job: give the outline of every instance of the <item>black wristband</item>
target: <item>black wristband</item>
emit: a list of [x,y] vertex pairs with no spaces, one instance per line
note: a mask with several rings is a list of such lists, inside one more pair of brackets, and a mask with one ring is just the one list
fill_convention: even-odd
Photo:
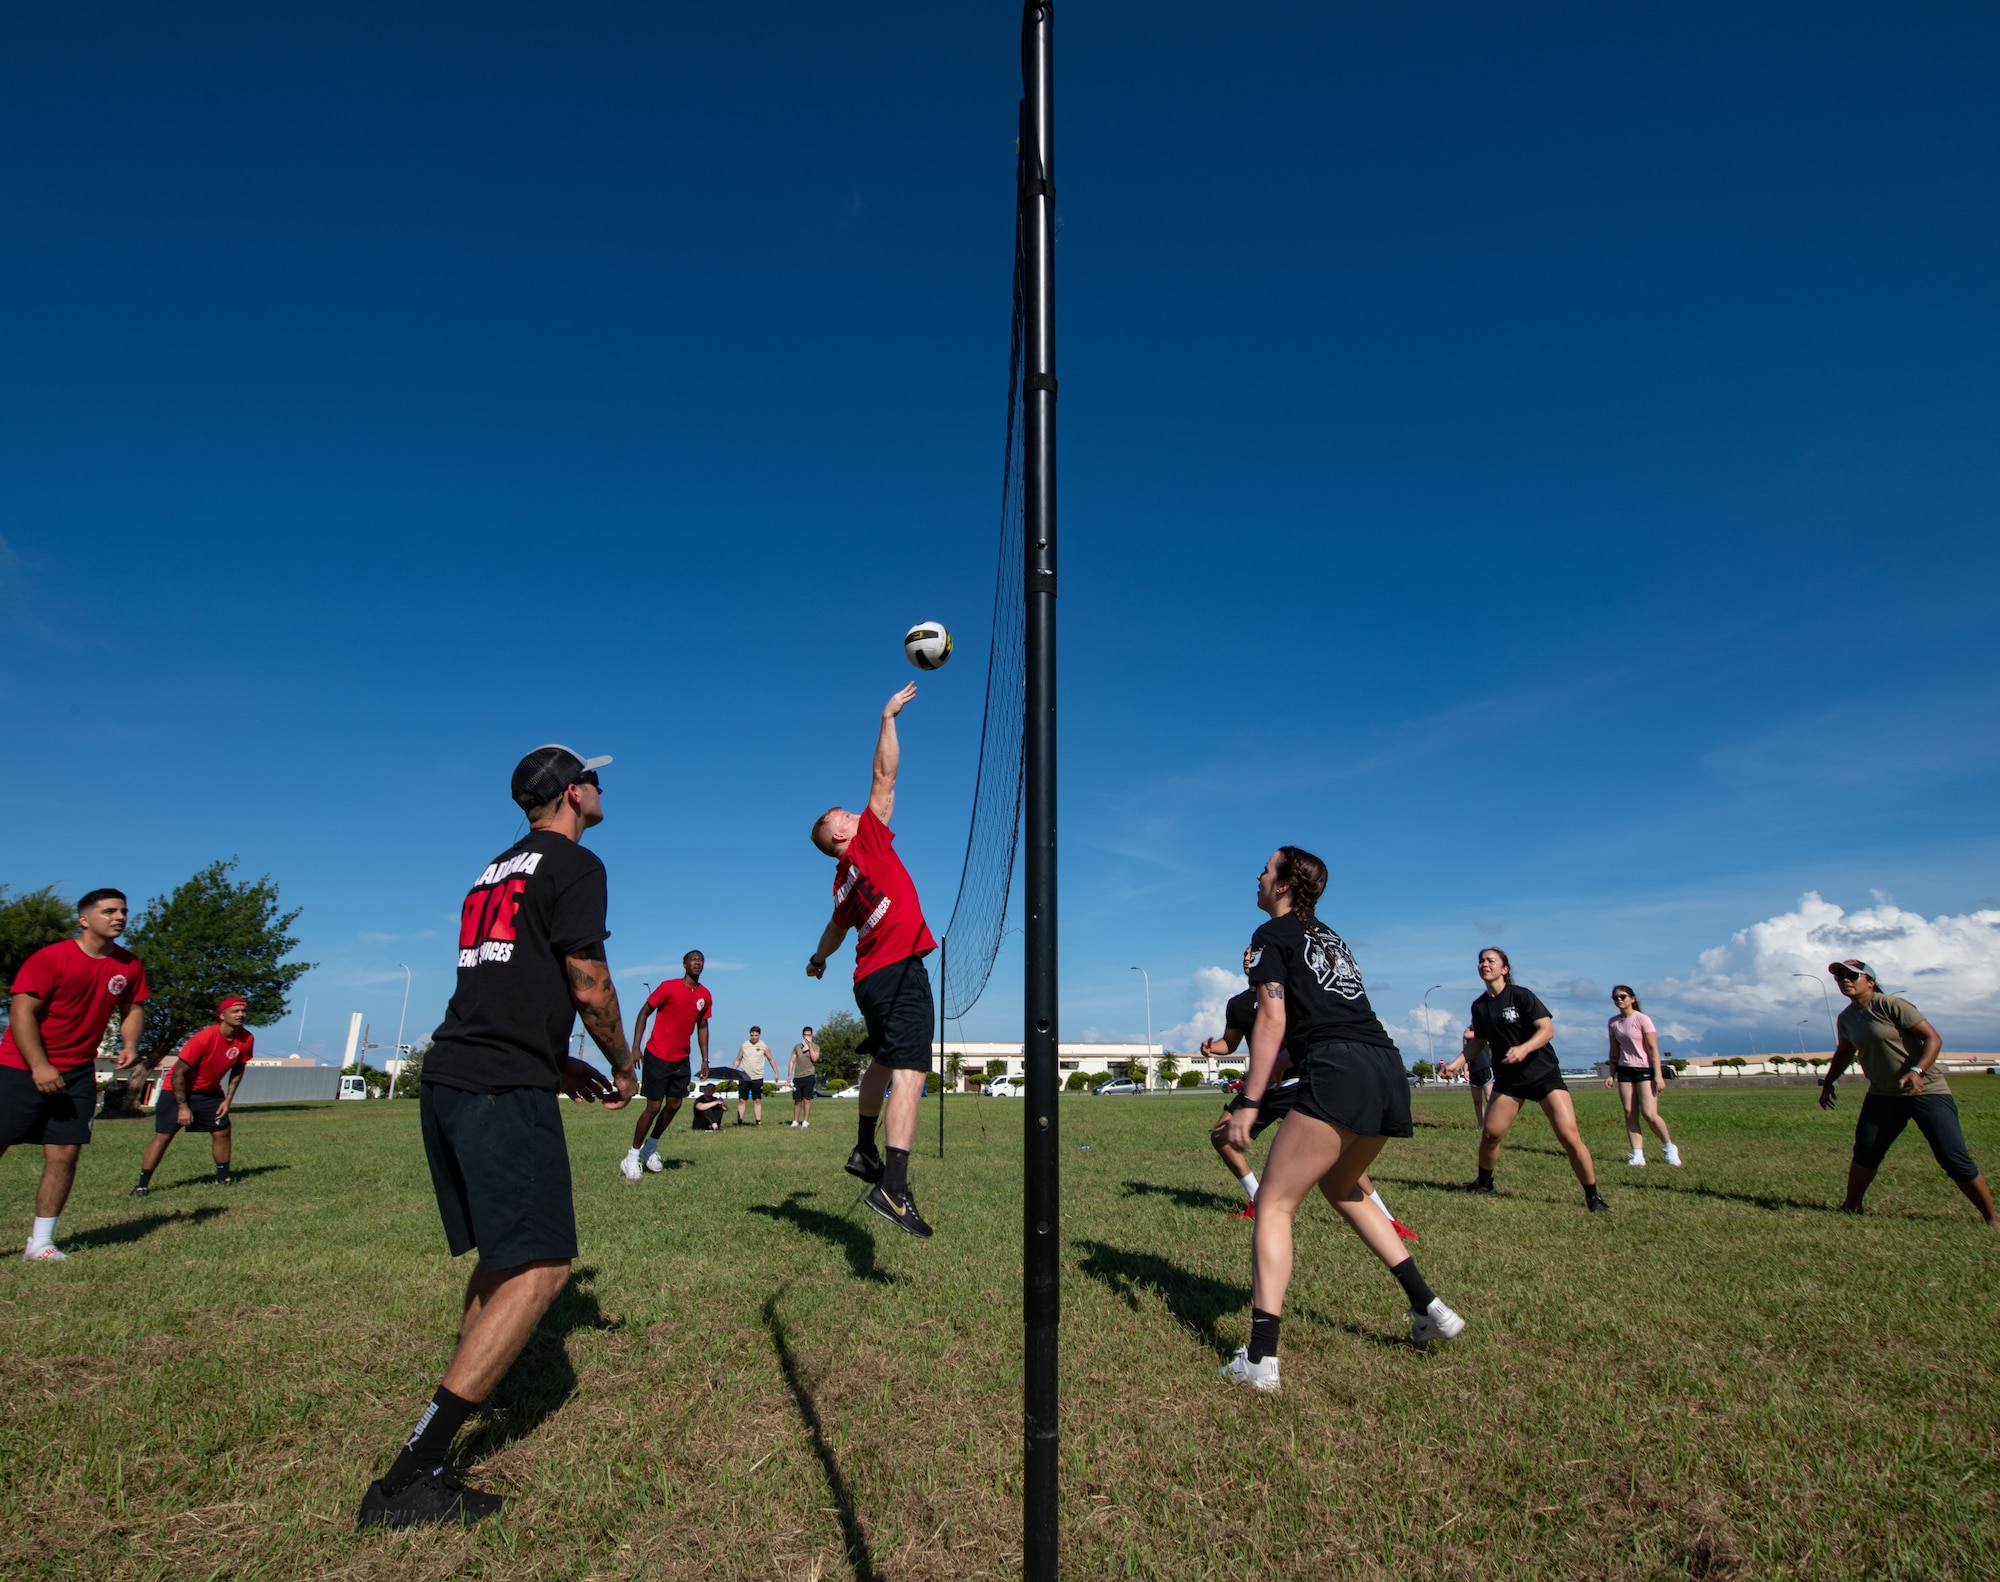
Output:
[[1232,1113],[1246,1109],[1255,1110],[1261,1110],[1261,1100],[1253,1099],[1246,1095],[1238,1095],[1231,1103],[1229,1107]]

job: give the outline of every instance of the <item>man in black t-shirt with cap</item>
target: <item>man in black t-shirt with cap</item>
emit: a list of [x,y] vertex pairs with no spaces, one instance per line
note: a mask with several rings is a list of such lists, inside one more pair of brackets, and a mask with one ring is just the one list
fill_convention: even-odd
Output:
[[[603,817],[597,769],[611,762],[550,744],[527,755],[513,771],[512,797],[529,818],[530,832],[484,868],[462,904],[456,989],[425,1060],[420,1103],[422,1133],[451,1255],[477,1249],[481,1257],[468,1282],[457,1347],[442,1384],[391,1467],[366,1490],[357,1525],[361,1528],[468,1522],[498,1513],[501,1498],[465,1487],[445,1460],[453,1438],[468,1416],[501,1380],[567,1278],[577,1247],[569,1165],[558,1093],[622,1106],[638,1088],[605,955],[607,886],[602,860],[577,843]],[[569,1029],[577,1014],[615,1073],[610,1086],[595,1069],[568,1056]]]

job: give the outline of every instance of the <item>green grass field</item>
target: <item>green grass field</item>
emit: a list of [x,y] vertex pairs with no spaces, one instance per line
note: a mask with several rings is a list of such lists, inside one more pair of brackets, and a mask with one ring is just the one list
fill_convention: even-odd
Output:
[[[1019,1568],[1019,1101],[954,1099],[942,1164],[930,1106],[912,1180],[939,1236],[920,1244],[873,1220],[839,1167],[851,1140],[853,1105],[822,1099],[809,1134],[774,1125],[666,1140],[672,1169],[634,1186],[616,1175],[630,1116],[568,1109],[583,1252],[574,1280],[463,1449],[511,1506],[503,1519],[472,1530],[357,1538],[353,1510],[441,1376],[465,1270],[445,1257],[411,1103],[304,1106],[241,1114],[235,1189],[212,1185],[203,1138],[178,1139],[147,1201],[125,1199],[149,1124],[101,1122],[62,1228],[66,1266],[0,1263],[0,1572],[11,1578],[1007,1577]],[[1578,1102],[1614,1213],[1589,1217],[1539,1115],[1518,1126],[1493,1201],[1440,1190],[1470,1175],[1475,1133],[1463,1093],[1419,1093],[1417,1137],[1387,1148],[1375,1175],[1435,1288],[1471,1321],[1460,1343],[1426,1356],[1407,1346],[1398,1288],[1321,1204],[1304,1214],[1276,1398],[1223,1386],[1213,1371],[1248,1331],[1248,1229],[1205,1139],[1212,1097],[1064,1100],[1063,1544],[1067,1577],[1991,1577],[2000,1565],[2000,1248],[1910,1132],[1889,1159],[1864,1220],[1835,1214],[1858,1093],[1824,1117],[1806,1087],[1667,1095],[1688,1168],[1628,1170],[1613,1097],[1593,1087]],[[1971,1079],[1958,1090],[1974,1155],[2000,1163],[2000,1079]],[[0,1203],[25,1239],[38,1150],[0,1159]]]

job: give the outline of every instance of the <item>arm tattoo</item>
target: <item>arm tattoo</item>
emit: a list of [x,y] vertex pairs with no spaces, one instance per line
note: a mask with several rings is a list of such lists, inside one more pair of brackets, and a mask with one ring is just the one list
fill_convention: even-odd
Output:
[[1270,982],[1258,985],[1263,992],[1264,998],[1275,1001],[1284,999],[1283,984],[1275,982]]
[[593,964],[572,958],[567,958],[565,963],[572,992],[578,993],[586,992],[597,987],[600,981],[593,969]]

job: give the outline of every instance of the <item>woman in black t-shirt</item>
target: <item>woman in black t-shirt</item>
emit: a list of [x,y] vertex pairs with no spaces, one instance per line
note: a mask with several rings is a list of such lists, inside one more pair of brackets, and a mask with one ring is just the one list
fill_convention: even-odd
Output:
[[1482,1125],[1477,1178],[1463,1190],[1494,1196],[1493,1172],[1503,1140],[1525,1102],[1539,1102],[1583,1189],[1587,1209],[1596,1214],[1610,1211],[1598,1190],[1592,1157],[1580,1137],[1573,1106],[1552,1046],[1552,1014],[1533,992],[1512,983],[1510,961],[1504,951],[1489,947],[1478,954],[1478,973],[1487,986],[1472,1006],[1473,1041],[1466,1052],[1475,1059],[1490,1048],[1496,1085]]
[[1273,853],[1258,878],[1258,905],[1271,919],[1254,934],[1245,967],[1258,1001],[1248,1074],[1230,1120],[1229,1141],[1239,1149],[1246,1144],[1286,1046],[1299,1073],[1297,1098],[1271,1149],[1256,1200],[1251,1340],[1222,1371],[1226,1377],[1271,1392],[1279,1388],[1277,1345],[1283,1300],[1293,1269],[1293,1216],[1315,1186],[1403,1285],[1412,1339],[1420,1346],[1459,1334],[1465,1321],[1436,1298],[1406,1252],[1389,1217],[1364,1195],[1359,1182],[1389,1136],[1412,1136],[1407,1075],[1400,1054],[1371,1009],[1354,958],[1343,940],[1315,916],[1328,879],[1324,862],[1298,847],[1286,846]]

